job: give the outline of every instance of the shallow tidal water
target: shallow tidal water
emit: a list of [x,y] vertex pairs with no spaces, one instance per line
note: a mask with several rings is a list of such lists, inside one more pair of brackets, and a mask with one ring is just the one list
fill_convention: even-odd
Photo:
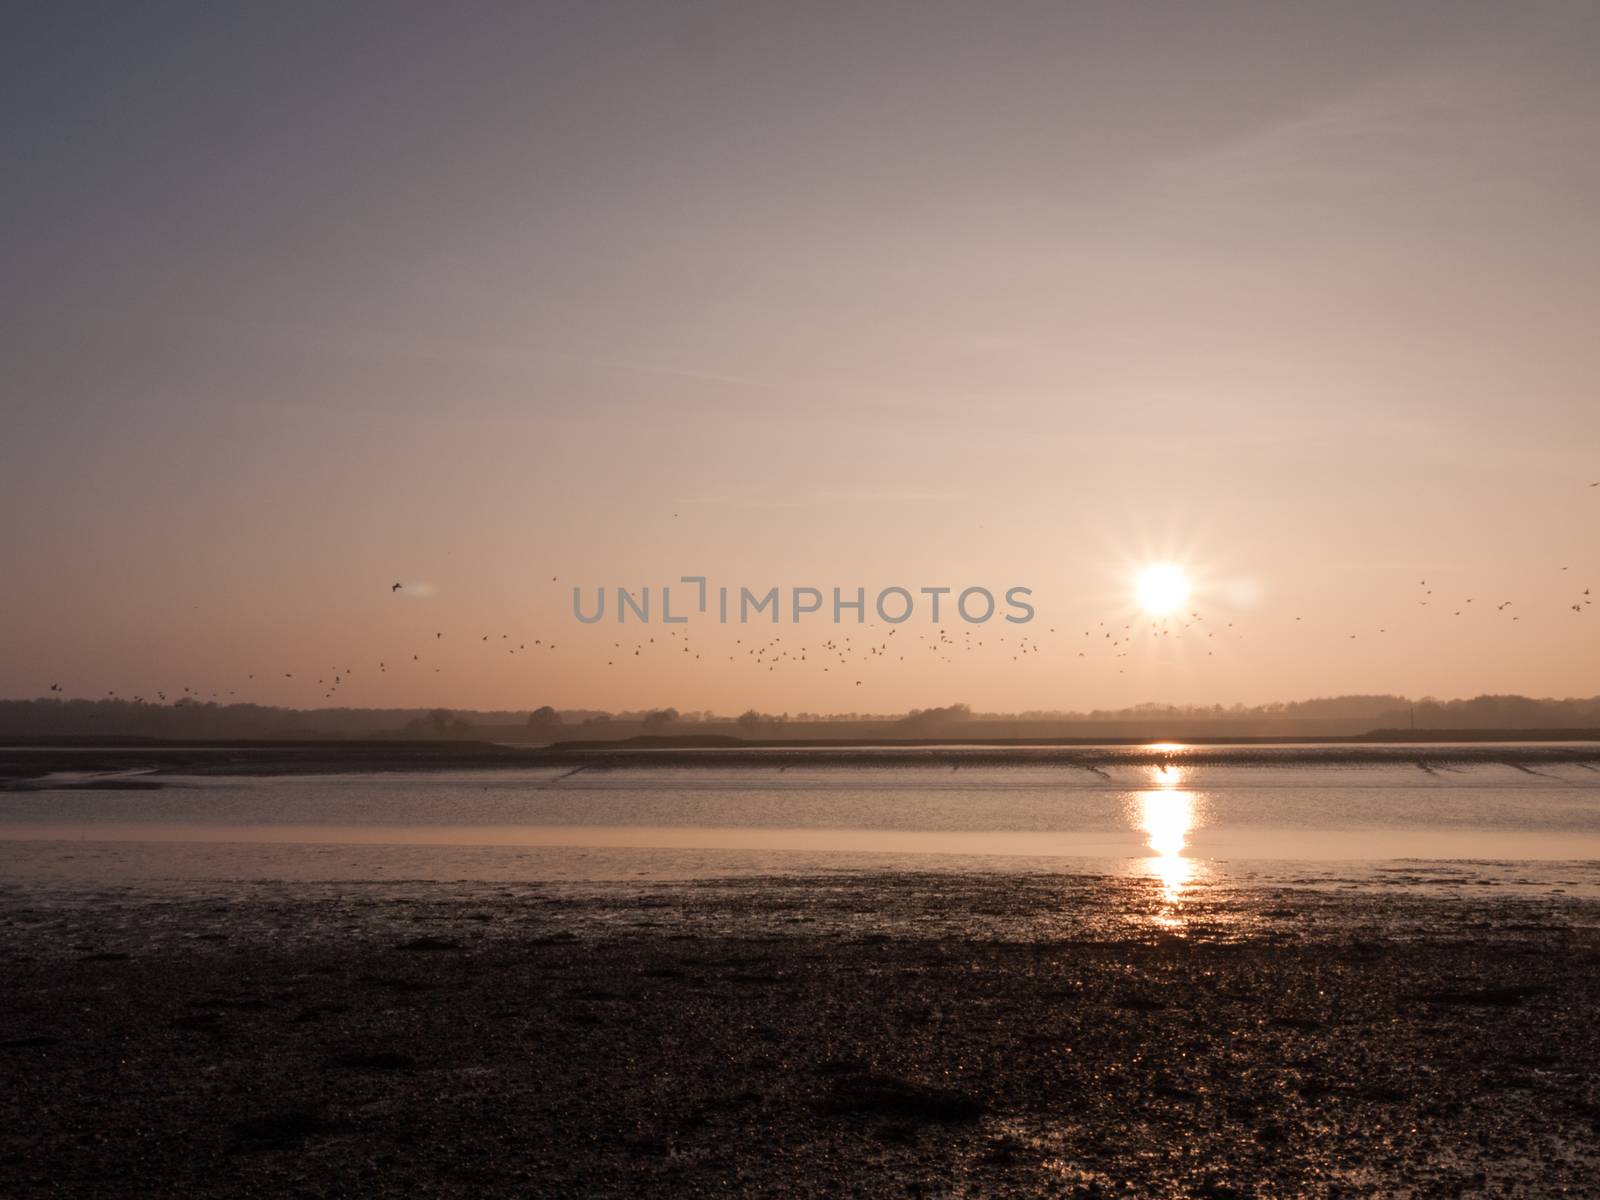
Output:
[[1522,892],[1600,897],[1600,772],[1588,763],[1338,764],[1317,761],[1231,765],[1212,748],[1205,763],[1116,763],[1087,768],[1019,762],[1007,767],[868,766],[564,768],[238,776],[154,774],[55,776],[41,790],[0,793],[0,875],[19,883],[302,880],[666,881],[835,871],[1051,872],[1140,877],[1157,882],[1170,902],[1207,883],[1319,884],[1362,887],[1496,887]]

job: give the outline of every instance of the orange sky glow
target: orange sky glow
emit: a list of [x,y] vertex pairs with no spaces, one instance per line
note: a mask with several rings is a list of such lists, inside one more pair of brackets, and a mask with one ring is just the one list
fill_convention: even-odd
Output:
[[[1600,75],[1600,19],[1586,7],[1018,5],[849,9],[583,6],[379,22],[266,9],[247,20],[127,12],[102,26],[41,14],[1,52],[13,95],[0,126],[14,174],[0,200],[0,405],[0,696],[196,696],[302,705],[894,712],[960,700],[990,712],[1266,700],[1344,693],[1589,695],[1600,688],[1600,339]],[[1033,621],[645,625],[574,621],[571,588],[662,586],[687,574],[738,587],[1030,587]],[[1190,593],[1159,617],[1138,600],[1140,570],[1165,562],[1185,573]]]

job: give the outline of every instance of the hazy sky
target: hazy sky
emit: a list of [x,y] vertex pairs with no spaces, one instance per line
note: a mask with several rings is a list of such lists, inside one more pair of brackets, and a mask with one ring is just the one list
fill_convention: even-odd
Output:
[[[1592,694],[1600,689],[1600,607],[1570,610],[1600,578],[1600,301],[1600,6],[1434,4],[981,4],[10,5],[0,26],[0,614],[0,695],[212,692],[294,704],[324,703],[314,679],[353,666],[339,703],[886,711],[963,700],[985,709],[1073,708],[1147,701],[1251,701],[1345,692]],[[820,669],[822,639],[883,644],[884,627],[687,628],[689,655],[660,627],[577,626],[569,588],[667,583],[688,573],[735,585],[1033,587],[1032,626],[983,629],[984,648],[936,654],[920,620],[900,627],[892,654]],[[1151,558],[1182,562],[1196,577],[1200,627],[1110,650],[1100,628],[1135,624],[1127,576]],[[808,662],[767,671],[747,651],[774,633]]]

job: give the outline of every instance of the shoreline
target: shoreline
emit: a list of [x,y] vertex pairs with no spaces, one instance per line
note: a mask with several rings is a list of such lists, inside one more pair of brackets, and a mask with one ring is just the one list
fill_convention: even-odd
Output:
[[48,775],[76,772],[101,776],[100,781],[79,781],[74,786],[136,789],[160,786],[159,780],[109,779],[117,773],[245,775],[562,768],[571,771],[694,767],[716,769],[819,767],[979,768],[1027,765],[1096,771],[1105,766],[1221,765],[1266,766],[1299,764],[1448,766],[1497,763],[1524,769],[1545,765],[1575,765],[1600,773],[1600,736],[1578,737],[1582,731],[1553,731],[1547,736],[1517,741],[1489,741],[1482,738],[1323,739],[1155,742],[1071,741],[938,742],[746,742],[682,738],[639,738],[620,743],[566,743],[534,748],[486,742],[322,741],[149,741],[117,739],[64,742],[59,738],[0,745],[0,789],[28,789]]

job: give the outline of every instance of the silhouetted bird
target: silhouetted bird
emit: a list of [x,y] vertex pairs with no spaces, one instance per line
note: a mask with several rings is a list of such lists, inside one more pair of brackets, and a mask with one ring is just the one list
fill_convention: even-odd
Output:
[[394,592],[402,589],[402,584],[398,582],[391,585],[391,591]]

